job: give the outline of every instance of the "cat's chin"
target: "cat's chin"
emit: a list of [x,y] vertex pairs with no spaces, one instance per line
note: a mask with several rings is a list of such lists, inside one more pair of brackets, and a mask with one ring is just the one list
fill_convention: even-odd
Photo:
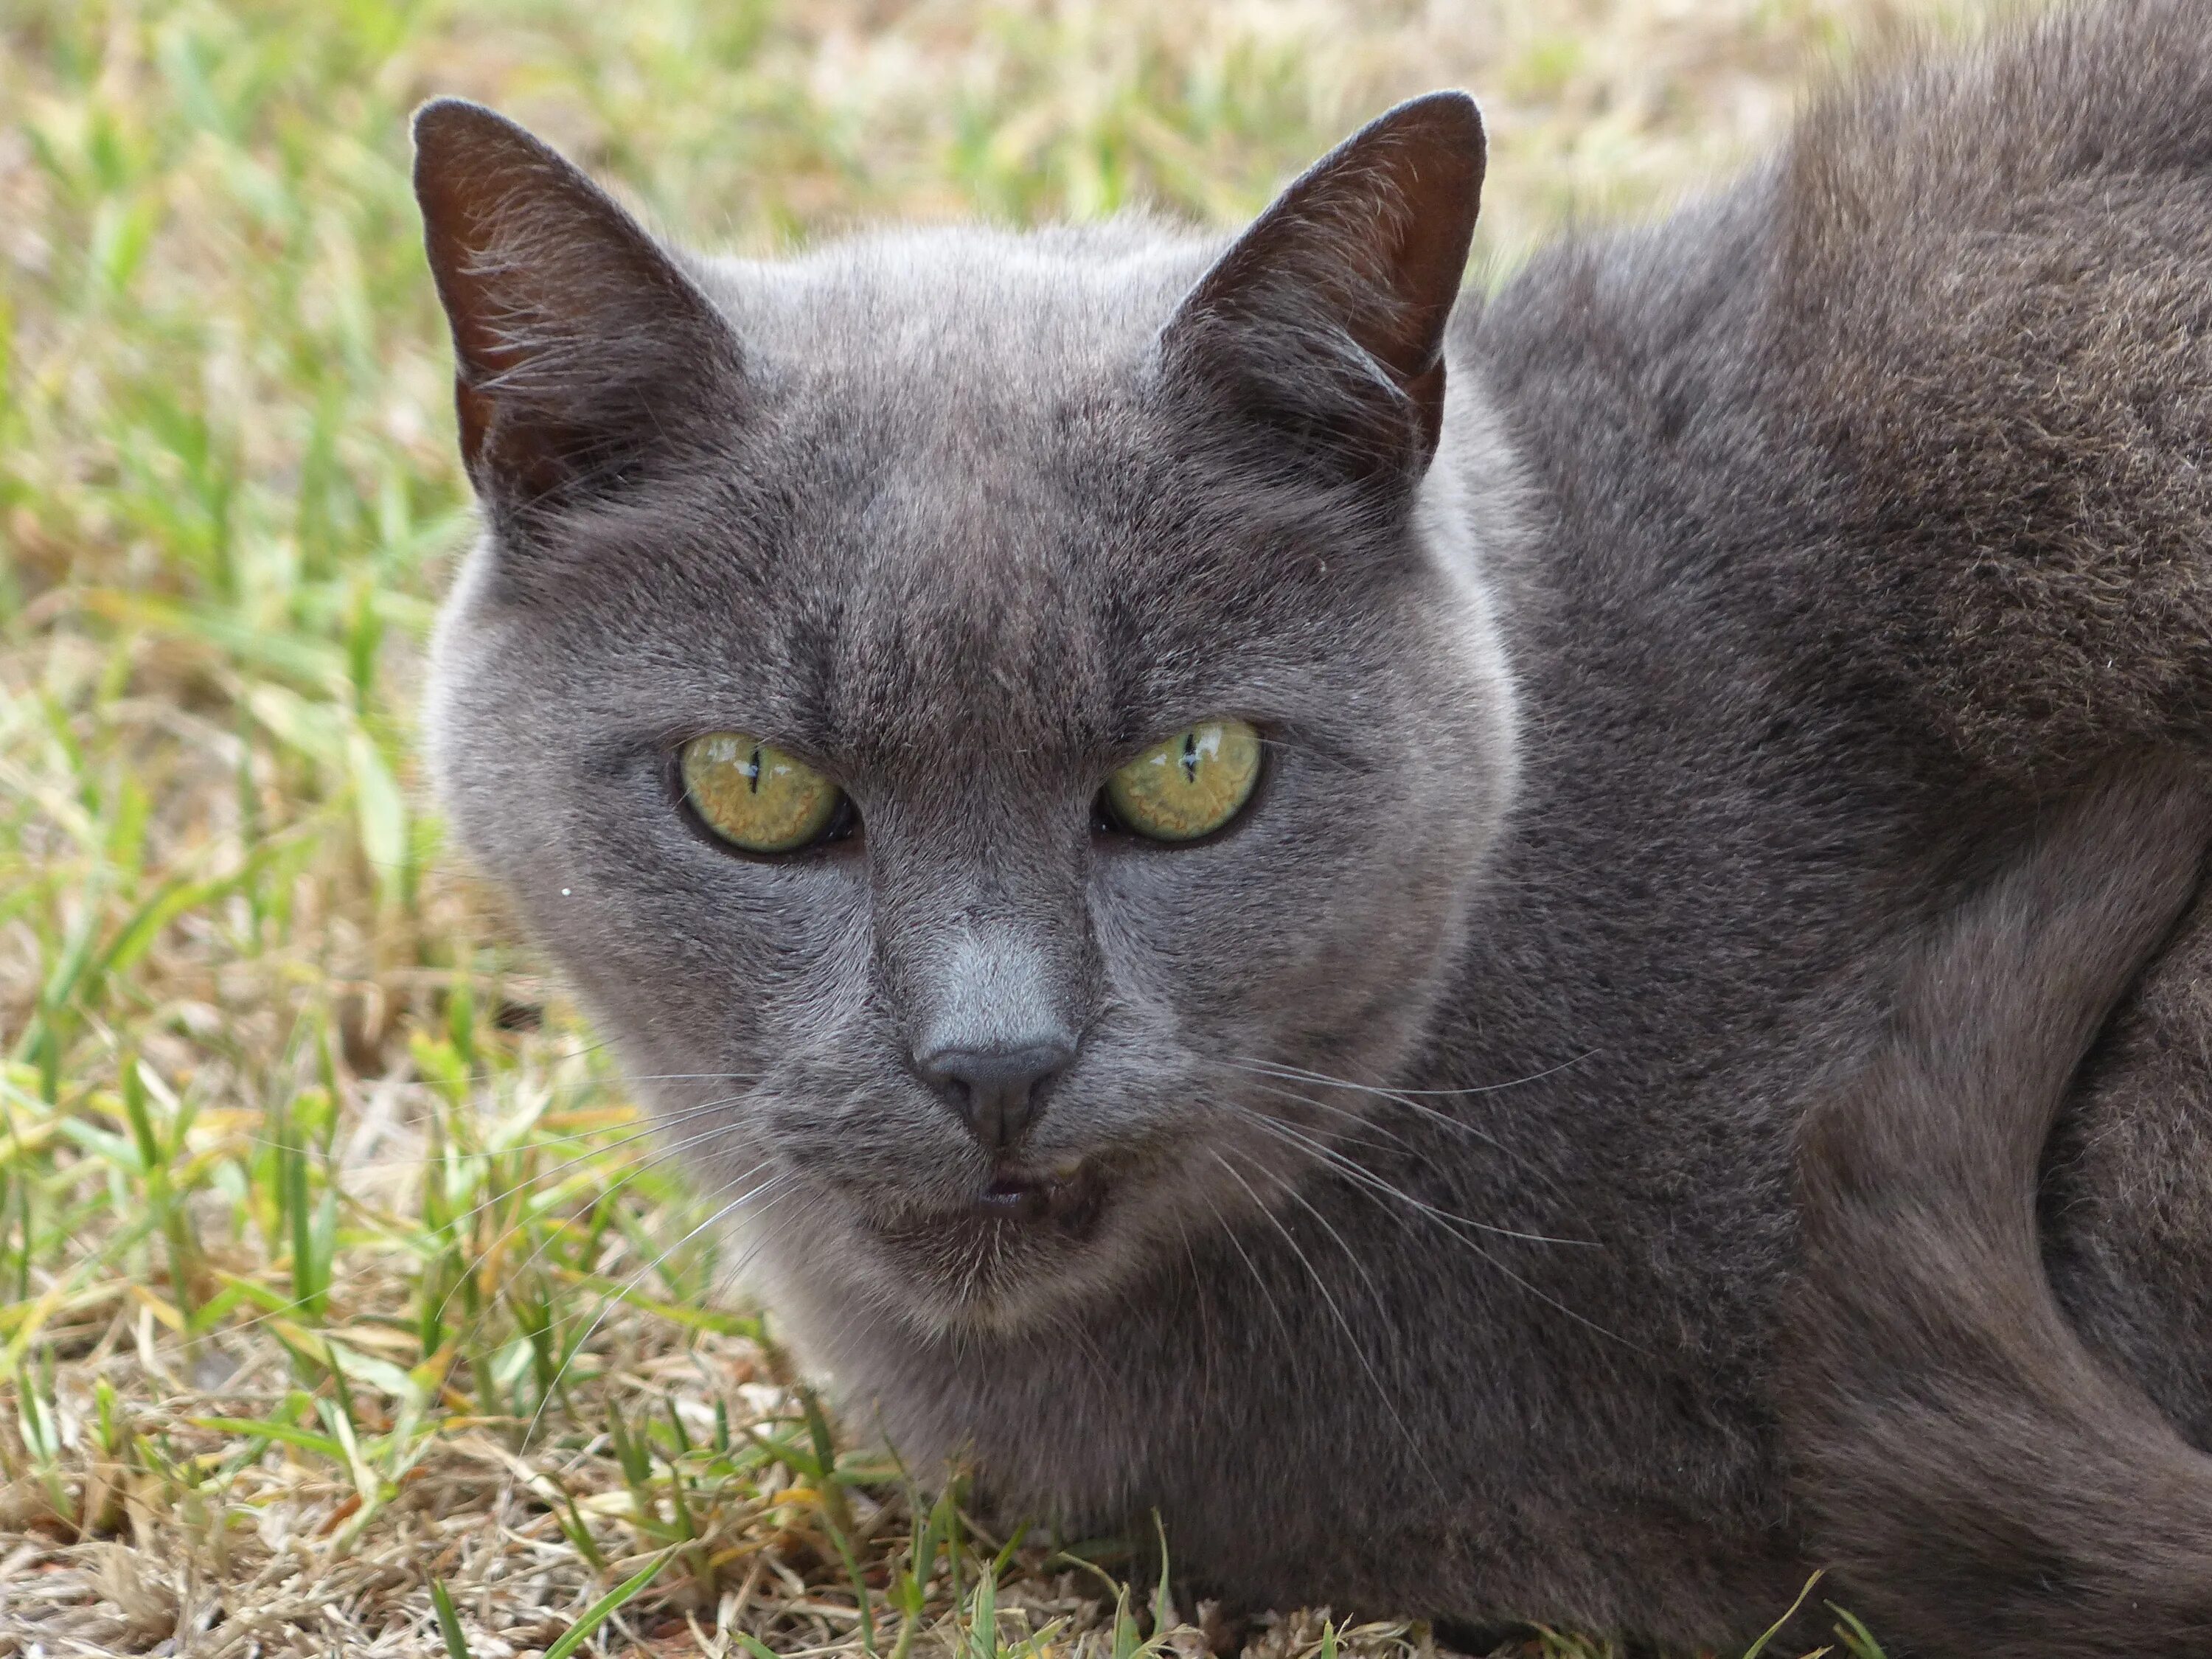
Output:
[[1111,1256],[1109,1218],[1115,1195],[1109,1180],[1095,1169],[1083,1168],[1061,1175],[994,1178],[968,1202],[945,1208],[904,1212],[865,1223],[872,1255],[895,1274],[905,1293],[896,1298],[903,1317],[936,1333],[962,1330],[1010,1334],[1037,1321],[1099,1279]]
[[1141,1271],[1150,1255],[1152,1184],[1122,1166],[1107,1170],[1101,1162],[1051,1177],[1003,1177],[983,1183],[965,1201],[879,1207],[851,1194],[817,1189],[818,1202],[780,1213],[778,1227],[759,1239],[760,1289],[805,1350],[808,1329],[835,1329],[867,1308],[926,1339],[1012,1338],[1048,1324],[1073,1306],[1111,1292]]

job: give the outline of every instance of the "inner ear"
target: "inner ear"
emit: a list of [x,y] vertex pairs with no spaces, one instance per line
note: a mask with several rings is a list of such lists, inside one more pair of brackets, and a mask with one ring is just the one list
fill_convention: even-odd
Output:
[[1486,140],[1477,106],[1463,92],[1438,92],[1410,100],[1378,117],[1288,186],[1187,295],[1162,337],[1170,368],[1228,399],[1233,410],[1272,431],[1303,456],[1358,477],[1417,477],[1435,451],[1444,398],[1443,338],[1468,257],[1485,169]]
[[456,361],[456,402],[464,462],[488,506],[525,520],[619,487],[659,451],[697,437],[731,415],[742,368],[736,339],[726,321],[675,260],[616,202],[565,159],[523,129],[486,108],[450,98],[424,106],[415,119],[416,196],[423,215],[428,258],[452,328]]

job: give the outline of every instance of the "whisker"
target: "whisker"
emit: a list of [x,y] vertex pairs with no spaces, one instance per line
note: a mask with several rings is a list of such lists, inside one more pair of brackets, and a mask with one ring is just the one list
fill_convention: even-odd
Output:
[[793,1178],[787,1172],[778,1174],[720,1206],[636,1271],[616,1291],[602,1297],[589,1326],[568,1346],[562,1361],[544,1389],[522,1438],[526,1446],[534,1438],[544,1413],[574,1360],[605,1322],[615,1304],[640,1284],[646,1275],[657,1270],[678,1250],[759,1194]]
[[1384,1179],[1379,1174],[1327,1144],[1313,1139],[1291,1125],[1232,1103],[1225,1103],[1245,1121],[1327,1163],[1346,1177],[1379,1194],[1397,1200],[1443,1225],[1450,1232],[1461,1225],[1497,1236],[1526,1242],[1588,1248],[1602,1248],[1602,1241],[1545,1235],[1484,1222],[1439,1208]]
[[1200,1397],[1210,1397],[1218,1343],[1212,1323],[1210,1301],[1205,1292],[1205,1284],[1197,1262],[1188,1225],[1179,1209],[1174,1216],[1192,1279],[1192,1298],[1199,1312],[1201,1338],[1201,1362]]
[[[629,1140],[667,1128],[703,1113],[731,1105],[746,1097],[743,1094],[722,1097],[667,1113],[647,1113],[636,1121],[632,1133],[612,1146],[628,1144]],[[608,1125],[602,1127],[543,1134],[533,1132],[527,1139],[501,1152],[479,1151],[471,1156],[504,1156],[513,1152],[584,1140],[617,1127],[632,1130],[631,1125]],[[392,1167],[418,1165],[422,1160],[418,1154],[380,1159],[348,1159],[341,1157],[336,1161],[348,1171],[357,1172]],[[246,1145],[267,1149],[286,1148],[288,1143],[260,1134],[244,1136]],[[602,1146],[578,1156],[579,1163],[608,1148]]]
[[1249,1062],[1255,1069],[1273,1068],[1280,1074],[1296,1074],[1306,1080],[1330,1083],[1334,1085],[1383,1096],[1398,1101],[1412,1097],[1454,1097],[1483,1095],[1519,1087],[1557,1074],[1595,1057],[1601,1050],[1591,1049],[1543,1070],[1497,1083],[1453,1089],[1394,1089],[1363,1085],[1290,1066],[1281,1062]]
[[703,1081],[712,1083],[735,1083],[750,1085],[763,1082],[769,1074],[766,1073],[710,1072],[696,1073],[621,1073],[617,1080],[624,1086],[647,1083],[677,1081]]
[[[724,1271],[723,1277],[732,1282],[737,1280],[766,1246],[768,1239],[764,1236],[756,1240],[734,1263]],[[796,1176],[786,1176],[783,1188],[757,1213],[763,1216],[793,1193],[799,1189]]]
[[[1251,1085],[1262,1094],[1289,1100],[1332,1115],[1364,1130],[1373,1131],[1400,1149],[1413,1151],[1412,1143],[1376,1121],[1372,1115],[1275,1084],[1261,1084]],[[1347,1133],[1342,1138],[1373,1146],[1376,1142]],[[1231,1063],[1215,1060],[1204,1063],[1227,1066]],[[1249,1071],[1249,1067],[1231,1066],[1231,1070]]]
[[[678,1141],[624,1170],[619,1177],[599,1195],[599,1201],[618,1197],[635,1177],[695,1146],[712,1141],[722,1132],[718,1127]],[[501,1232],[464,1265],[460,1274],[441,1300],[436,1316],[441,1323],[453,1297],[506,1239],[511,1237],[522,1225],[520,1221]],[[516,1274],[532,1267],[555,1243],[559,1229],[549,1228],[535,1249],[511,1271]],[[765,1158],[734,1179],[733,1183],[747,1180],[769,1164]]]
[[[1420,1467],[1428,1469],[1428,1461],[1339,1303],[1291,1232],[1238,1171],[1218,1151],[1209,1148],[1209,1155],[1243,1188],[1262,1214],[1277,1231],[1308,1273],[1377,1395]],[[1359,1267],[1356,1256],[1352,1265]]]
[[1421,1101],[1379,1086],[1356,1083],[1310,1070],[1273,1063],[1217,1060],[1211,1063],[1258,1076],[1341,1090],[1397,1103],[1419,1117],[1459,1133],[1480,1139],[1509,1156],[1521,1156],[1489,1133]]
[[1251,1273],[1267,1304],[1284,1342],[1285,1355],[1294,1356],[1299,1351],[1287,1321],[1273,1295],[1265,1276],[1243,1247],[1234,1229],[1213,1203],[1210,1196],[1201,1190],[1200,1195],[1215,1220],[1218,1232],[1227,1240]]
[[[1499,1260],[1498,1256],[1473,1240],[1455,1232],[1451,1235],[1501,1276],[1568,1318],[1595,1333],[1639,1353],[1644,1352],[1638,1345],[1593,1321],[1558,1299]],[[1534,1235],[1511,1235],[1540,1242],[1602,1247],[1601,1241],[1543,1238]],[[1420,1201],[1394,1188],[1385,1188],[1397,1196],[1422,1207]],[[1255,1116],[1253,1121],[1278,1128],[1284,1127]],[[1209,1149],[1209,1153],[1220,1162],[1219,1154]],[[1468,1221],[1466,1224],[1480,1227],[1484,1224]],[[1437,1215],[1442,1218],[1446,1212],[1437,1212]],[[1285,1189],[1295,1191],[1287,1182]],[[1372,1171],[1362,1171],[1371,1176]]]
[[[614,1151],[651,1139],[674,1123],[732,1104],[739,1096],[721,1100],[708,1102],[674,1115],[665,1122],[647,1124],[610,1146],[579,1155],[507,1188],[451,1218],[449,1224],[471,1223],[488,1210],[518,1194]],[[601,1196],[616,1196],[639,1176],[684,1151],[709,1142],[726,1132],[727,1125],[717,1124],[703,1131],[676,1139],[649,1156],[634,1161],[623,1170]],[[515,1227],[510,1227],[490,1241],[465,1263],[460,1277],[440,1305],[437,1316],[441,1321],[452,1297]],[[550,1237],[538,1246],[540,1252],[551,1242]]]
[[[539,1172],[449,1218],[448,1224],[460,1229],[507,1199],[599,1158],[657,1134],[665,1124],[647,1124],[619,1139]],[[638,1176],[688,1149],[712,1140],[725,1130],[719,1126],[679,1139],[623,1169],[599,1196],[603,1199],[617,1195]],[[466,1259],[456,1280],[440,1302],[435,1316],[442,1324],[454,1297],[505,1240],[519,1231],[524,1223],[519,1222],[503,1230]],[[298,1314],[308,1306],[310,1298],[301,1297],[263,1310],[248,1318],[228,1322],[222,1328],[233,1334],[246,1334],[273,1321]],[[672,1122],[729,1104],[738,1097],[702,1103],[699,1107],[672,1115]],[[556,1240],[550,1231],[520,1267],[532,1266]],[[475,1152],[471,1157],[506,1156]]]
[[1556,1188],[1557,1175],[1528,1155],[1476,1125],[1446,1113],[1416,1096],[1421,1093],[1446,1094],[1491,1092],[1550,1076],[1590,1056],[1587,1054],[1559,1066],[1510,1082],[1469,1091],[1404,1091],[1351,1081],[1308,1069],[1267,1061],[1216,1060],[1212,1063],[1264,1076],[1345,1090],[1394,1103],[1419,1117],[1462,1135],[1481,1141],[1510,1159],[1534,1178]]
[[1384,1302],[1380,1291],[1361,1260],[1325,1215],[1299,1190],[1296,1182],[1285,1182],[1283,1187],[1285,1194],[1305,1211],[1328,1232],[1359,1275],[1373,1305],[1381,1308]]

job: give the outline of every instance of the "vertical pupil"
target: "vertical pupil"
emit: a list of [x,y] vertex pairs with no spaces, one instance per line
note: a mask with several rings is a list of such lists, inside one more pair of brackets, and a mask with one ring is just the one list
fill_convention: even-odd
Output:
[[751,793],[757,794],[759,791],[763,769],[761,750],[757,746],[752,749],[743,769],[749,780],[749,788]]
[[1194,784],[1199,764],[1194,732],[1186,732],[1182,743],[1182,764],[1187,783]]

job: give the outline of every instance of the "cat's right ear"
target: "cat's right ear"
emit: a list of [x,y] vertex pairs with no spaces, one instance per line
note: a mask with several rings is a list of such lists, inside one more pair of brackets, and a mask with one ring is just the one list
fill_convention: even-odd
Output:
[[1439,92],[1409,100],[1381,115],[1292,182],[1199,282],[1160,337],[1166,371],[1182,387],[1197,392],[1215,425],[1251,436],[1260,457],[1340,480],[1405,483],[1422,475],[1439,440],[1444,396],[1443,337],[1468,257],[1486,165],[1486,133],[1475,102],[1462,92]]
[[741,359],[734,331],[696,284],[630,216],[572,164],[520,126],[483,106],[453,98],[425,104],[414,118],[416,192],[424,220],[427,255],[454,338],[459,444],[471,479],[488,508],[518,530],[566,507],[619,490],[640,465],[733,416]]

